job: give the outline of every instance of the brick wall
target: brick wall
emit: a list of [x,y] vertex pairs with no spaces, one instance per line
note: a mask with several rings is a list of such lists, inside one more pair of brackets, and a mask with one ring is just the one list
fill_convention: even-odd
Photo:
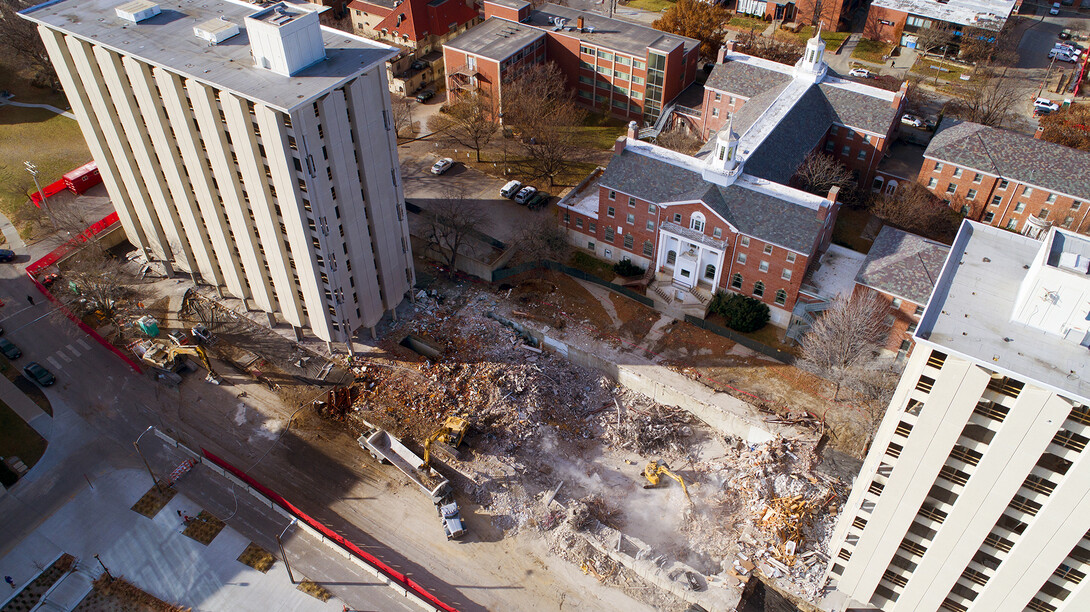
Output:
[[906,12],[889,9],[871,5],[868,11],[862,37],[874,40],[878,40],[889,43],[899,43],[908,16]]

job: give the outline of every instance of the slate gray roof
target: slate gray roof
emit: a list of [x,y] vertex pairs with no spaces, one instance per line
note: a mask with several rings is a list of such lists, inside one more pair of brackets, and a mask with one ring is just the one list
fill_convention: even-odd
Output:
[[733,123],[735,131],[740,134],[745,133],[777,98],[791,81],[789,80],[774,85],[750,98],[734,115]]
[[[654,29],[650,27],[621,20],[609,18],[594,12],[585,11],[553,4],[546,4],[531,13],[525,23],[531,26],[557,32],[558,35],[572,37],[585,42],[643,58],[649,47],[659,50],[671,50],[681,45],[686,53],[699,46],[700,42],[694,39]],[[573,27],[572,31],[556,31],[551,18],[560,17],[566,19],[568,27]],[[580,31],[576,26],[579,16],[584,19],[584,31]]]
[[808,255],[823,225],[815,210],[737,185],[723,187],[704,181],[700,173],[656,158],[625,150],[619,155],[614,155],[600,180],[601,185],[657,203],[684,201],[701,201],[744,234]]
[[781,90],[791,79],[789,75],[742,62],[727,59],[725,62],[716,64],[707,79],[704,87],[738,95],[747,98],[751,98],[771,88],[779,86]]
[[967,167],[1072,196],[1081,199],[1090,199],[1090,153],[1009,131],[975,123],[952,120],[943,120],[925,152],[925,156],[960,166]]
[[886,134],[895,119],[897,110],[893,108],[891,102],[886,100],[843,88],[829,83],[823,83],[818,85],[836,116],[836,121],[847,126],[882,134]]
[[743,171],[748,174],[786,185],[807,154],[814,149],[826,132],[836,115],[819,88],[811,87],[799,100],[791,111],[779,123],[744,163]]
[[873,244],[856,278],[856,282],[920,305],[927,304],[951,247],[886,225],[880,232]]

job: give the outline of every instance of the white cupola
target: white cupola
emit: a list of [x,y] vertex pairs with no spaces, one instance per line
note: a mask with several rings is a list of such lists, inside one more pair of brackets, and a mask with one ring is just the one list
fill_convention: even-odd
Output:
[[742,162],[737,155],[739,136],[733,129],[733,112],[729,117],[727,126],[718,132],[715,144],[705,161],[703,176],[704,180],[724,186],[732,184],[742,170]]
[[815,36],[807,41],[804,56],[795,64],[795,78],[803,79],[818,83],[823,79],[827,72],[828,67],[824,60],[825,44],[821,38],[821,24],[819,21]]

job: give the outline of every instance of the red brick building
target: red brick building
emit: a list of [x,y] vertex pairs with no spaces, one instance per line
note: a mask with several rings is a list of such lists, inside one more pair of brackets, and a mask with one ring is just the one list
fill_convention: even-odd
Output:
[[545,61],[555,62],[564,73],[580,104],[605,115],[651,124],[658,118],[665,106],[695,80],[699,56],[699,41],[591,13],[549,4],[535,10],[522,0],[484,0],[486,22],[443,45],[448,89],[454,96],[461,92],[487,92],[501,110],[504,83],[510,81],[524,64]]
[[773,0],[738,0],[736,9],[738,13],[785,22],[795,22],[807,25],[814,25],[820,22],[828,29],[839,30],[849,30],[853,13],[863,5],[862,0],[800,0],[796,2],[780,2]]
[[416,92],[443,75],[444,70],[441,48],[442,43],[465,31],[481,21],[474,0],[352,0],[348,5],[348,13],[356,33],[395,45],[403,51],[399,55],[388,62],[388,77],[391,91],[408,95]]
[[[796,140],[810,147],[801,152],[820,151],[835,157],[854,173],[860,185],[870,185],[880,162],[893,139],[903,106],[904,90],[893,92],[826,75],[789,115],[788,124],[797,124],[796,128],[784,127]],[[718,60],[705,83],[701,108],[674,108],[675,115],[704,140],[724,126],[730,116],[736,129],[744,129],[763,115],[795,79],[797,68],[733,51],[733,42],[728,42],[720,51]],[[783,165],[790,173],[798,166]]]
[[989,32],[1000,32],[1013,11],[1021,4],[1021,0],[946,0],[941,2],[934,0],[871,0],[862,34],[864,38],[916,48],[918,31],[928,28],[947,28],[958,37],[968,33],[984,36]]
[[1054,225],[1083,234],[1090,232],[1090,153],[1005,130],[968,122],[943,120],[926,150],[918,181],[963,214],[973,220],[1036,237],[1041,235]]
[[875,291],[890,308],[885,322],[891,327],[883,352],[896,354],[901,360],[911,351],[913,334],[934,288],[934,280],[938,278],[950,250],[949,246],[887,226],[882,229],[874,241],[856,277],[856,292]]

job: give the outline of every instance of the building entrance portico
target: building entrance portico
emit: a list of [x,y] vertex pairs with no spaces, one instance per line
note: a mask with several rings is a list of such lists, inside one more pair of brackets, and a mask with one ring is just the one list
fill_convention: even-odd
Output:
[[[657,254],[656,269],[667,277],[675,286],[685,289],[699,287],[713,294],[721,279],[726,242],[699,236],[678,225],[668,222],[661,225],[659,240],[660,247]],[[711,242],[717,243],[714,247]],[[695,234],[691,236],[685,234]]]

